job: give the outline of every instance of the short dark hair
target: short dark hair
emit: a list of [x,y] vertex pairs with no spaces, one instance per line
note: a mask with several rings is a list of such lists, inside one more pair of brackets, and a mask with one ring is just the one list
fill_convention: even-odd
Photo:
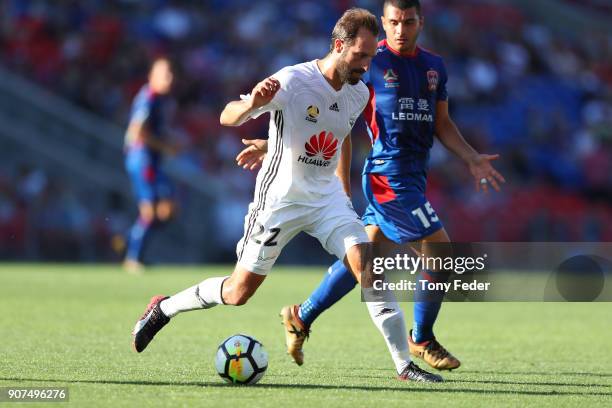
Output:
[[415,7],[418,14],[421,15],[421,5],[419,0],[385,0],[383,6],[383,11],[388,6],[392,6],[400,9],[401,10],[405,10],[410,8]]
[[345,41],[349,46],[353,43],[358,34],[360,28],[364,28],[371,32],[376,38],[379,34],[378,19],[370,12],[362,8],[351,8],[346,11],[343,14],[336,23],[332,32],[330,48],[330,51],[333,51],[335,44],[335,40],[338,39]]

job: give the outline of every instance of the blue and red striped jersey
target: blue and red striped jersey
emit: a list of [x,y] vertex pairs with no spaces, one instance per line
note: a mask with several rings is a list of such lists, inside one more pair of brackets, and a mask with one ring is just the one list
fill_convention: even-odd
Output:
[[364,173],[374,173],[397,174],[419,171],[426,171],[429,159],[429,152],[433,144],[436,103],[440,101],[446,101],[448,97],[446,88],[447,74],[442,58],[418,46],[413,55],[402,55],[388,46],[385,39],[379,44],[377,55],[373,58],[370,69],[363,78],[370,90],[370,99],[364,111],[364,117],[372,144],[372,149],[365,163]]

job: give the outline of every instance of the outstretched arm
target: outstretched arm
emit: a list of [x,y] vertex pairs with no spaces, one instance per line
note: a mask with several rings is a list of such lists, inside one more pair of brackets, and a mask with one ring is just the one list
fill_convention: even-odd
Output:
[[[496,191],[500,191],[499,183],[505,183],[504,177],[494,169],[490,162],[499,158],[498,154],[492,155],[484,154],[480,154],[468,144],[449,115],[447,101],[438,101],[436,107],[436,112],[435,131],[438,138],[443,145],[449,150],[455,154],[468,164],[470,171],[475,180],[476,191],[482,189],[485,193],[488,192],[488,182]],[[484,184],[481,180],[485,180]]]
[[270,103],[280,88],[280,82],[272,77],[269,77],[258,83],[253,89],[250,98],[246,100],[239,100],[228,103],[225,107],[220,116],[220,124],[226,126],[239,126],[249,119],[252,112],[257,109]]

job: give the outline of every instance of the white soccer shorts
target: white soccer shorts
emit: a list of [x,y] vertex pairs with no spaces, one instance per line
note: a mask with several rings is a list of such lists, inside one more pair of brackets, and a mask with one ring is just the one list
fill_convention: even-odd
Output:
[[245,231],[244,235],[237,245],[238,264],[250,271],[262,275],[266,275],[272,267],[284,247],[294,236],[303,231],[319,240],[324,249],[342,261],[348,249],[356,244],[370,242],[360,219],[355,212],[349,199],[344,193],[340,192],[334,195],[331,203],[321,207],[291,204],[258,211],[251,202],[245,221]]

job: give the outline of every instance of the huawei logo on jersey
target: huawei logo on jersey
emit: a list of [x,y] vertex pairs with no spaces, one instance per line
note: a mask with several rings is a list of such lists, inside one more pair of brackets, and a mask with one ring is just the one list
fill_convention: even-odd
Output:
[[[305,143],[305,151],[308,158],[300,155],[298,158],[298,162],[302,162],[306,164],[313,164],[317,166],[324,167],[329,166],[331,157],[332,158],[337,151],[338,141],[331,132],[322,131],[319,135],[312,135],[307,143]],[[323,160],[314,157],[319,155]]]
[[309,157],[315,156],[320,153],[323,157],[324,160],[330,160],[333,156],[337,149],[338,141],[331,132],[327,133],[323,131],[318,135],[313,135],[305,145],[306,153]]

